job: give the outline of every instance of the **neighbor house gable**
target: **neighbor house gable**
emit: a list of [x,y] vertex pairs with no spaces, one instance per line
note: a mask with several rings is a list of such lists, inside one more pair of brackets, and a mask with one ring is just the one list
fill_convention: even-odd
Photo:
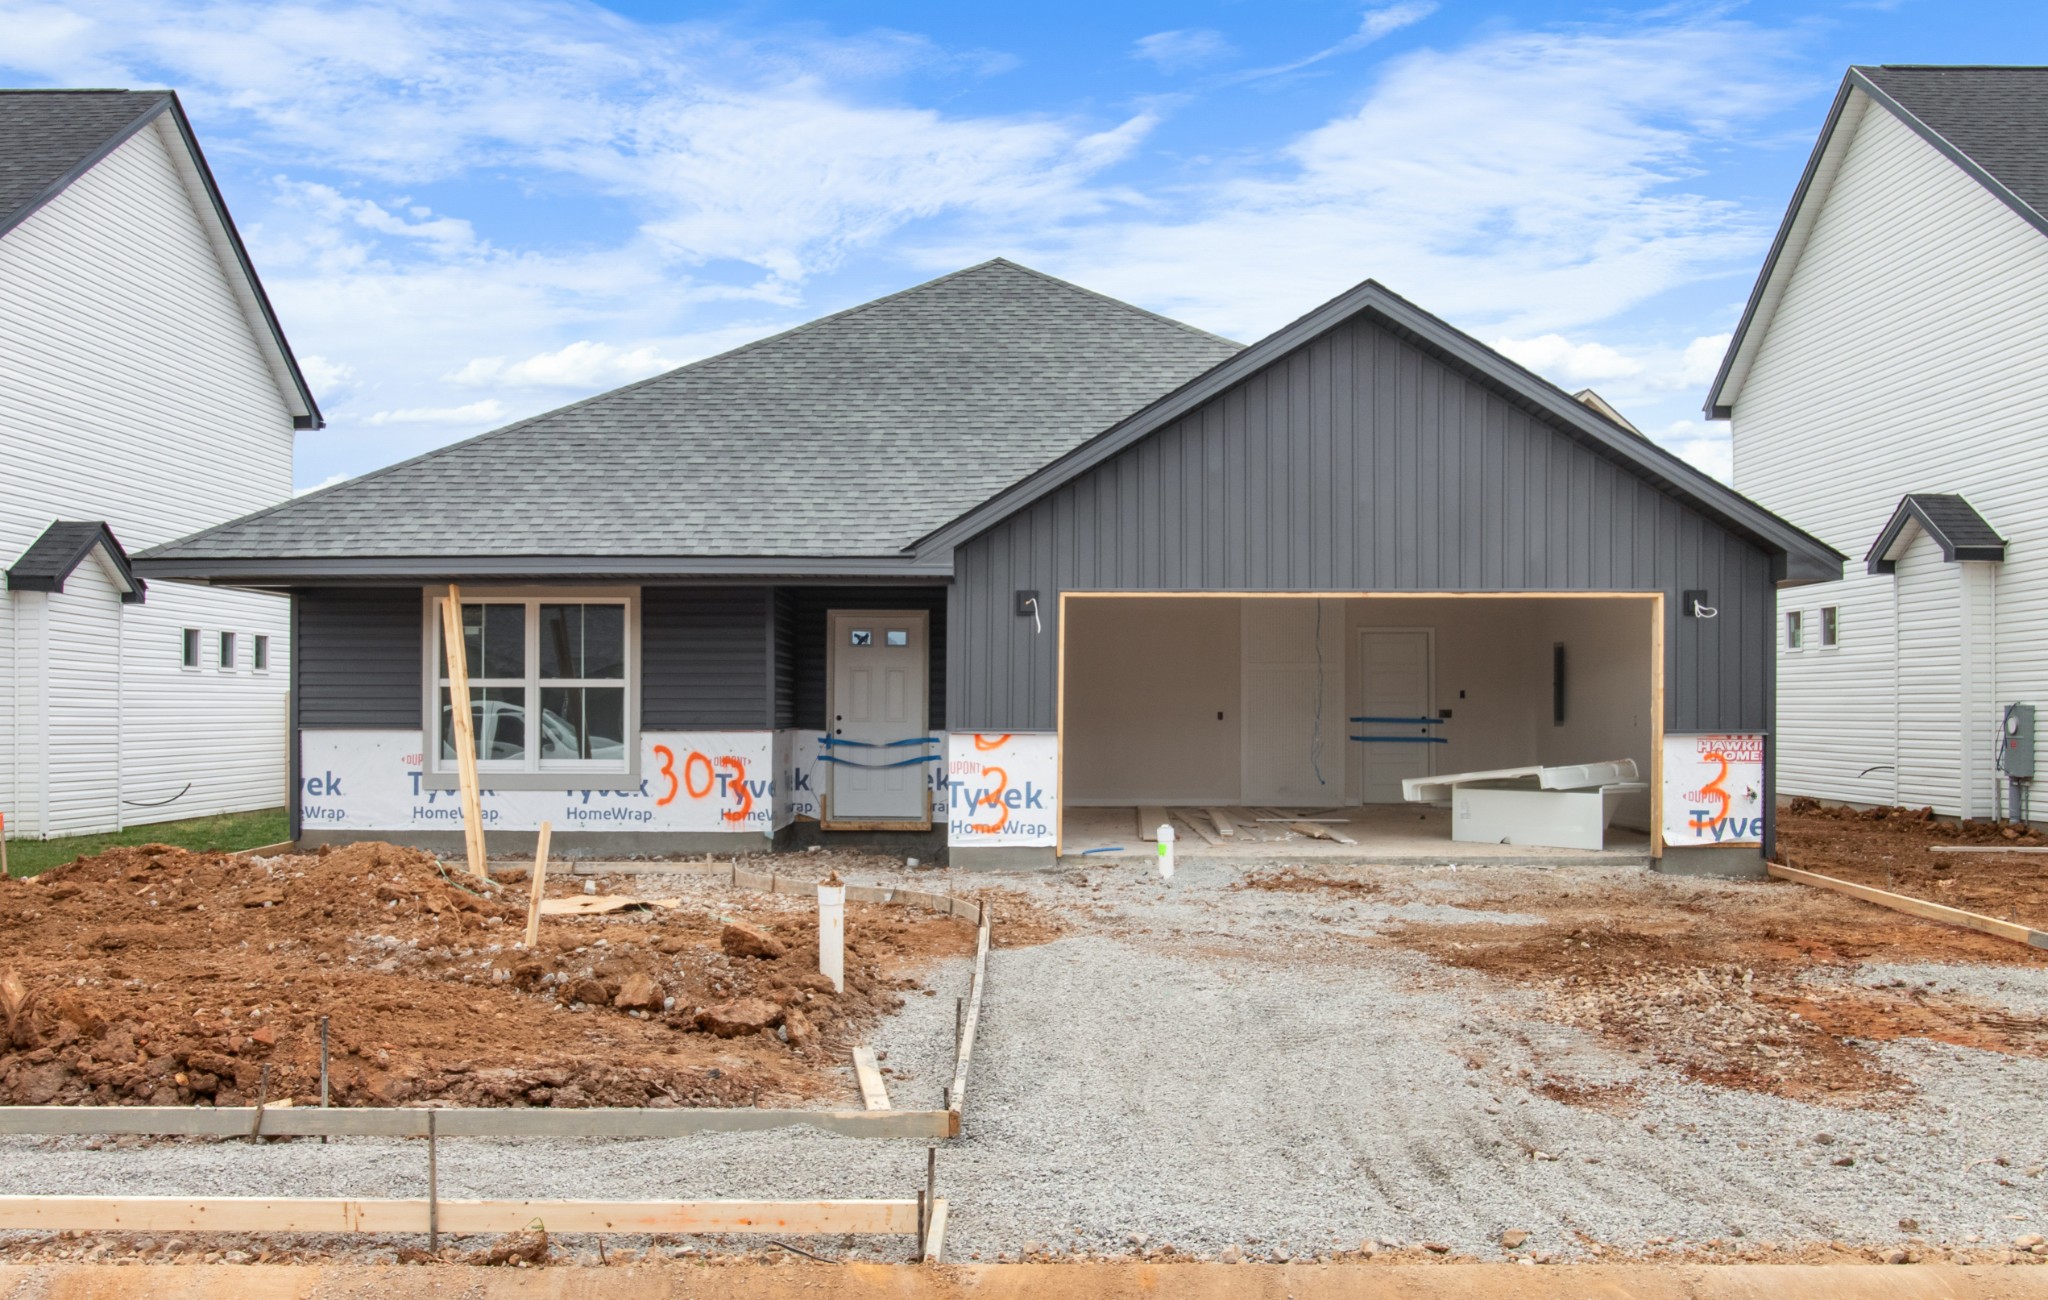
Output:
[[2037,232],[2048,235],[2048,67],[1850,67],[1841,85],[1706,398],[1705,411],[1713,419],[1729,419],[1867,113],[1874,107],[1883,109]]
[[5,239],[70,192],[79,180],[144,133],[154,133],[170,157],[195,214],[204,227],[223,276],[296,429],[322,428],[323,418],[250,259],[191,126],[174,92],[0,90],[0,239]]

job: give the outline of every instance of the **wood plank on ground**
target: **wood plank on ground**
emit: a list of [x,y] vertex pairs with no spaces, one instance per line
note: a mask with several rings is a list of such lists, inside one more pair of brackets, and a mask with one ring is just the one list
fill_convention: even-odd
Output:
[[982,922],[978,930],[976,955],[967,1004],[956,1057],[956,1070],[948,1095],[949,1112],[954,1118],[957,1137],[959,1117],[963,1114],[967,1075],[976,1036],[985,982],[987,959],[991,938],[991,920],[988,909],[984,908]]
[[1933,845],[1928,847],[1932,853],[1952,854],[2048,854],[2048,847],[2030,846],[1977,846]]
[[1157,841],[1157,827],[1168,820],[1167,810],[1162,806],[1145,806],[1141,805],[1138,810],[1138,830],[1140,838],[1147,841]]
[[1767,863],[1767,870],[1773,877],[1827,889],[1906,914],[1974,930],[2039,948],[2048,948],[2048,934],[2022,925],[1827,876],[1795,869],[1775,863]]
[[853,1047],[851,1053],[858,1084],[867,1111],[885,1111],[891,1109],[884,1081],[873,1048],[863,1045]]
[[1173,814],[1174,821],[1185,826],[1208,844],[1220,846],[1223,842],[1221,838],[1207,823],[1208,819],[1200,812],[1189,810],[1181,810]]
[[[560,1200],[438,1200],[439,1231],[466,1234],[506,1234],[531,1226],[537,1219],[550,1233],[575,1232],[707,1234],[728,1233],[907,1235],[918,1231],[916,1200],[621,1202]],[[207,1197],[155,1196],[113,1197],[0,1195],[0,1229],[58,1231],[187,1231],[425,1233],[430,1225],[427,1199]]]
[[1236,836],[1236,826],[1234,821],[1226,810],[1219,808],[1207,808],[1206,813],[1219,835],[1227,838]]

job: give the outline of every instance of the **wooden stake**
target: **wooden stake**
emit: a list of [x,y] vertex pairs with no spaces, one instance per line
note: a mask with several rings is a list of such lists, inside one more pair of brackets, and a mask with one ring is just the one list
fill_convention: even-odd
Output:
[[485,841],[481,818],[476,752],[459,589],[451,582],[443,607],[443,637],[445,662],[449,680],[452,725],[454,729],[468,865],[473,874],[482,878],[486,873]]
[[543,820],[539,829],[535,862],[532,873],[524,945],[528,951],[534,950],[537,944],[551,833],[551,822]]
[[11,873],[8,865],[4,813],[0,813],[0,880],[8,877]]

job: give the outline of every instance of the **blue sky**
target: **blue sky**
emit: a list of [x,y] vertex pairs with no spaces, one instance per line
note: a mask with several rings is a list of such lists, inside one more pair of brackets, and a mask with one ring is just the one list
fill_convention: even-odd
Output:
[[1725,475],[1725,428],[1699,419],[1702,393],[1845,66],[1852,62],[2048,62],[2048,5],[1885,0],[1609,7],[1509,0],[1413,0],[1024,5],[756,3],[718,6],[531,0],[246,4],[223,0],[0,0],[0,78],[17,85],[173,86],[180,91],[330,424],[299,439],[297,481],[305,487],[348,476],[999,254],[1249,342],[1363,278],[1374,277],[1571,389],[1594,386],[1655,438]]

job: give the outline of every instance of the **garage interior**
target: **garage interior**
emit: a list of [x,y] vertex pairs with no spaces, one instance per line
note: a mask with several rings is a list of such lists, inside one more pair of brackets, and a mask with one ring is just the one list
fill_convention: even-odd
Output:
[[[1150,838],[1162,812],[1175,828],[1177,855],[1333,857],[1428,861],[1594,861],[1642,864],[1653,854],[1653,805],[1661,737],[1662,599],[1654,593],[1584,595],[1159,595],[1068,593],[1062,606],[1061,854],[1068,857],[1145,857],[1157,852]],[[1609,763],[1611,785],[1590,792],[1606,825],[1577,849],[1521,843],[1457,806],[1468,836],[1454,841],[1450,786],[1404,790],[1404,783],[1438,775]],[[1528,774],[1471,788],[1536,787]]]

